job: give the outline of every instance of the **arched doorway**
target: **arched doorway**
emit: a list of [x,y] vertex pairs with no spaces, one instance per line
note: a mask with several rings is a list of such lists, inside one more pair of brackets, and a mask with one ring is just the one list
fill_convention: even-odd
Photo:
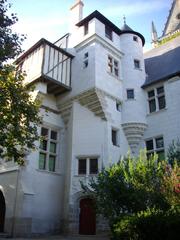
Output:
[[96,233],[96,215],[93,200],[89,198],[85,198],[80,200],[80,207],[79,224],[79,234],[86,235],[95,235]]
[[5,216],[5,201],[2,191],[0,191],[0,232],[4,232],[4,228]]

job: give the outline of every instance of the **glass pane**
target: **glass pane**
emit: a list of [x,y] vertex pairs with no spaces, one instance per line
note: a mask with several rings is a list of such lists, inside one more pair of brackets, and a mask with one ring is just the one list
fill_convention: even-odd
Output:
[[165,155],[164,150],[163,151],[159,151],[157,152],[158,156],[158,160],[162,161],[163,160],[165,159]]
[[157,94],[165,93],[164,92],[164,87],[163,86],[158,88],[157,89]]
[[140,68],[140,61],[138,60],[134,60],[134,67],[136,68]]
[[165,96],[160,96],[162,97],[158,97],[159,109],[164,109],[166,104],[165,103]]
[[50,155],[49,158],[49,171],[55,171],[55,168],[56,156],[54,156]]
[[134,99],[134,90],[133,89],[129,89],[128,91],[127,89],[127,99]]
[[98,159],[90,159],[90,174],[97,174],[98,172]]
[[164,146],[164,144],[163,137],[159,137],[161,138],[156,138],[156,148],[163,148]]
[[153,112],[157,111],[156,110],[156,104],[155,99],[151,99],[153,100],[149,100],[149,109],[150,113]]
[[111,74],[112,72],[112,68],[113,70],[112,65],[109,64],[108,66],[108,70]]
[[57,132],[55,131],[51,131],[51,139],[56,140],[57,140]]
[[112,63],[112,57],[108,57],[108,62],[111,63]]
[[119,72],[117,68],[114,69],[115,76],[119,76]]
[[146,147],[147,151],[153,150],[154,149],[153,144],[153,140],[150,140],[146,141]]
[[48,129],[44,128],[41,128],[41,136],[48,136]]
[[115,145],[117,145],[117,131],[116,130],[112,130],[112,141],[113,145],[117,146]]
[[152,90],[148,92],[148,96],[149,98],[155,96],[154,90]]
[[41,153],[40,151],[39,156],[39,169],[43,169],[44,170],[45,169],[46,161],[46,154],[45,153]]
[[117,67],[118,67],[118,63],[115,59],[114,61],[114,66]]
[[48,150],[52,153],[56,153],[56,143],[52,142],[50,142],[50,150]]
[[78,172],[78,174],[86,174],[86,159],[79,159]]
[[47,148],[47,140],[41,140],[40,143],[40,149],[45,150],[46,152]]

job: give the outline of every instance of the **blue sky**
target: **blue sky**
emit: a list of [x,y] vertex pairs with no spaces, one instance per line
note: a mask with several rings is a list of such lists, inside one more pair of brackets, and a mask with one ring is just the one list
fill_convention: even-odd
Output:
[[[27,34],[27,39],[22,47],[26,50],[41,38],[43,37],[53,42],[55,41],[63,35],[68,32],[68,23],[69,9],[76,0],[9,0],[13,5],[10,11],[18,13],[19,22],[14,26],[14,30],[19,33]],[[88,15],[95,10],[99,11],[120,28],[123,24],[123,15],[125,15],[127,24],[136,31],[137,31],[144,35],[146,42],[145,49],[149,49],[151,40],[151,21],[154,21],[159,35],[161,35],[165,23],[173,0],[84,0],[84,17]]]

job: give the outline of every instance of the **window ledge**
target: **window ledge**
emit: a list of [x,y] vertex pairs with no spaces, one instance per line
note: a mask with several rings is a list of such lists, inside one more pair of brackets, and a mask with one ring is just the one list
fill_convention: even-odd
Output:
[[134,66],[134,70],[137,70],[142,71],[142,68],[135,68]]
[[47,174],[57,175],[61,176],[63,175],[59,172],[55,172],[46,170],[36,169],[36,171]]
[[112,77],[119,81],[121,81],[123,80],[119,78],[119,76],[114,75],[114,74],[107,71],[108,74]]
[[114,147],[120,148],[120,145],[116,145],[112,144],[113,148]]
[[136,101],[136,98],[131,98],[133,99],[127,99],[124,101]]
[[151,116],[159,113],[164,112],[168,109],[166,108],[153,112],[149,113],[148,112],[147,116]]

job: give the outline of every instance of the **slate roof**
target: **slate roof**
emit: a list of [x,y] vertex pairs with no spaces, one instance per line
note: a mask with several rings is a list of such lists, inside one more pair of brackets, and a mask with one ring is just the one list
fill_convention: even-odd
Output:
[[147,79],[142,87],[144,88],[149,86],[155,83],[169,79],[171,77],[179,75],[180,77],[180,37],[178,37],[158,47],[151,50],[144,54],[145,62],[145,67],[147,75]]

